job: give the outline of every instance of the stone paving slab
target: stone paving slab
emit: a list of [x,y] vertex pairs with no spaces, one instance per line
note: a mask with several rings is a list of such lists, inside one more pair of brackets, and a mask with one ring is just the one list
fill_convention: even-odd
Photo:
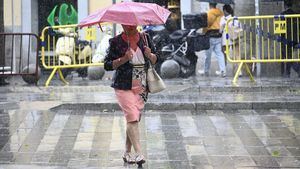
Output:
[[[198,112],[185,110],[179,111],[159,111],[151,110],[144,112],[140,125],[142,147],[147,160],[143,168],[148,169],[175,169],[214,168],[218,169],[279,168],[300,168],[300,109],[262,109],[256,110],[240,109],[238,110],[202,110]],[[80,169],[85,168],[90,169],[109,168],[107,169],[137,168],[137,166],[124,164],[121,158],[124,148],[126,123],[122,113],[118,111],[106,113],[88,110],[71,110],[59,109],[55,111],[45,110],[41,111],[17,110],[0,110],[0,169],[13,169],[17,168],[24,169],[64,169],[69,168]]]

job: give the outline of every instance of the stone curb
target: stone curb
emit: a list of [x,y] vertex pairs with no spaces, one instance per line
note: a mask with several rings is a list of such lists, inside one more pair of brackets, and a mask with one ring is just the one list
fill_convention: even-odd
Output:
[[[190,103],[147,103],[145,106],[145,110],[169,110],[167,111],[176,110],[188,110],[192,111],[209,110],[227,110],[250,109],[300,109],[300,101],[292,102],[283,102],[276,101],[272,102],[225,102],[227,103],[222,102],[218,103],[217,102],[211,103],[213,102]],[[58,106],[51,108],[52,111],[55,111],[63,109],[66,110],[86,110],[109,111],[120,110],[120,109],[117,103],[89,103],[71,104],[62,104]]]

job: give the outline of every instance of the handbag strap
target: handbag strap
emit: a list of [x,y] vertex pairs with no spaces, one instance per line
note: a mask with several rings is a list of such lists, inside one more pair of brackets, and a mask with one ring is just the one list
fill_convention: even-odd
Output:
[[145,32],[142,32],[141,35],[142,38],[144,43],[148,48],[149,46],[147,36]]
[[[149,47],[148,39],[147,38],[147,34],[144,32],[143,32],[140,34],[143,41],[146,46]],[[149,64],[152,69],[153,67],[153,66],[149,59],[148,60]]]

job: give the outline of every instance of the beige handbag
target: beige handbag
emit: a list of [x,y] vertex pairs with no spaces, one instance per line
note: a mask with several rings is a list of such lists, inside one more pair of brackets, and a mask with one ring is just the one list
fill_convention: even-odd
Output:
[[165,83],[163,81],[156,71],[152,66],[150,62],[150,65],[147,72],[147,82],[148,88],[150,93],[156,93],[161,91],[165,89],[166,87]]
[[[157,93],[165,89],[166,87],[165,83],[163,81],[156,71],[153,67],[151,63],[149,63],[150,65],[147,71],[147,75],[146,79],[148,88],[150,93]],[[142,37],[144,42],[146,45],[146,46],[150,46],[148,44],[147,38],[145,33],[142,33]]]

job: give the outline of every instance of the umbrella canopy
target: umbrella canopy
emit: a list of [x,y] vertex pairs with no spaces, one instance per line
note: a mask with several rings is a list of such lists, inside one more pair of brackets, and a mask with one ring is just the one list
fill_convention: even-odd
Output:
[[[205,2],[217,3],[228,4],[235,4],[234,1],[235,0],[198,0],[196,1]],[[259,1],[266,2],[276,2],[285,1],[283,0],[261,0]]]
[[127,2],[121,2],[123,3],[118,3],[106,8],[102,9],[99,10],[94,13],[93,13],[84,19],[79,23],[79,26],[83,27],[84,26],[88,26],[101,23],[104,22],[108,22],[121,24],[128,25],[153,25],[164,24],[169,16],[171,12],[168,10],[156,4],[152,3]]
[[234,0],[199,0],[197,1],[203,2],[216,3],[229,4],[234,4]]

